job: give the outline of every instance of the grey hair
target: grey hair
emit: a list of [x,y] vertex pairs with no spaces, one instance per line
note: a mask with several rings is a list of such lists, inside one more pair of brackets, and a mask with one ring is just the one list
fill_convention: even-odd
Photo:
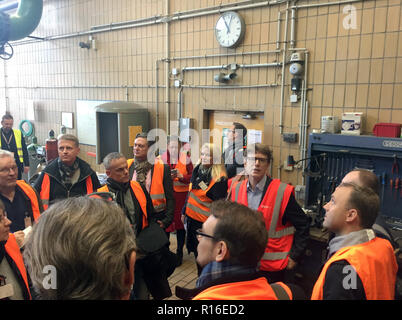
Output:
[[0,149],[0,158],[10,157],[14,159],[14,153],[6,150]]
[[123,158],[126,156],[121,153],[117,152],[112,152],[105,156],[105,158],[103,160],[103,165],[107,171],[109,169],[112,161],[115,160]]
[[77,137],[71,134],[60,134],[57,138],[57,140],[63,140],[72,141],[74,142],[76,147],[79,147],[79,141]]
[[[137,250],[134,233],[123,211],[117,204],[100,199],[95,199],[87,197],[65,199],[52,205],[41,216],[27,240],[24,252],[24,259],[35,291],[41,299],[50,300],[56,299],[60,300],[69,299],[85,300],[92,299],[120,299],[132,289],[123,284],[124,275],[127,271],[129,258],[132,252]],[[48,289],[45,270],[52,265],[57,273],[57,285],[55,289]]]

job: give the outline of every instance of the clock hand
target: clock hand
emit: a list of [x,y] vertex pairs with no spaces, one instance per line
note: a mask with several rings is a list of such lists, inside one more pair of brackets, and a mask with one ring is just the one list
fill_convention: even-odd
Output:
[[[227,31],[227,35],[230,31],[230,29],[226,21],[225,17],[223,17],[223,20],[225,24]],[[230,26],[230,21],[229,24]]]

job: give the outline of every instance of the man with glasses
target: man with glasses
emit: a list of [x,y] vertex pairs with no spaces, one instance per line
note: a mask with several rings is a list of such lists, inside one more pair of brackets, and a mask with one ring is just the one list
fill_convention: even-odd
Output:
[[307,243],[309,236],[309,227],[310,221],[296,201],[294,194],[294,187],[282,182],[278,179],[273,179],[267,175],[267,173],[271,160],[271,152],[268,146],[257,143],[248,146],[245,153],[245,170],[247,175],[247,179],[240,181],[233,181],[230,191],[230,199],[235,202],[245,205],[252,209],[262,212],[268,232],[268,240],[266,246],[265,252],[261,260],[260,271],[270,282],[283,281],[286,270],[293,270],[306,249]]
[[[187,289],[176,286],[176,295],[182,299],[205,300],[291,300],[297,291],[282,283],[269,284],[266,278],[259,275],[257,266],[264,252],[268,236],[262,214],[239,204],[223,200],[219,200],[212,203],[209,217],[203,224],[201,229],[197,230],[197,235],[199,242],[197,249],[197,263],[203,268],[194,289]],[[298,293],[296,298],[300,298]]]
[[43,210],[42,204],[38,194],[34,189],[23,180],[17,180],[18,170],[13,154],[10,151],[0,150],[0,199],[4,203],[6,212],[8,212],[10,220],[14,222],[13,223],[10,228],[10,232],[14,233],[19,243],[22,244],[24,233],[21,231],[30,226],[36,221],[38,220],[40,215]]
[[28,282],[27,274],[19,246],[14,235],[10,231],[11,221],[8,219],[3,202],[0,199],[0,300],[4,299],[11,300],[30,300],[31,298]]

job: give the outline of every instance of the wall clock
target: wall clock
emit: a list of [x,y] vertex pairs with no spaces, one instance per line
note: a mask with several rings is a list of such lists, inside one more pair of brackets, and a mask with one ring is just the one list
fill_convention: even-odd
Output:
[[232,11],[229,11],[222,14],[219,18],[215,26],[215,36],[218,42],[222,47],[229,48],[233,48],[239,45],[244,37],[245,29],[245,23],[242,17],[236,12]]

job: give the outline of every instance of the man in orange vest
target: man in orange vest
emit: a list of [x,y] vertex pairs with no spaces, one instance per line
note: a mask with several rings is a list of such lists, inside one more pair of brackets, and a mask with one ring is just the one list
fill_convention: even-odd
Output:
[[10,231],[11,222],[7,217],[4,205],[0,199],[0,300],[4,299],[17,300],[30,300],[31,298],[29,287],[27,274],[19,246],[14,235]]
[[264,252],[268,236],[262,214],[239,204],[223,200],[219,200],[212,203],[209,217],[203,224],[201,229],[196,231],[199,240],[197,262],[203,269],[197,281],[195,290],[176,287],[176,295],[182,299],[205,300],[289,300],[294,297],[290,287],[281,282],[269,284],[266,278],[259,275],[257,266]]
[[134,158],[127,160],[129,171],[130,179],[138,182],[145,187],[150,194],[155,211],[156,212],[155,217],[159,225],[165,230],[172,223],[174,216],[174,212],[175,202],[173,192],[173,182],[171,176],[171,171],[169,165],[163,164],[164,163],[156,158],[154,165],[148,161],[148,153],[150,146],[146,133],[138,133],[135,139],[133,150]]
[[89,194],[98,189],[100,185],[96,172],[91,169],[90,165],[78,157],[80,151],[78,138],[70,134],[63,134],[58,137],[58,153],[59,157],[51,161],[42,172],[34,184],[34,188],[39,192],[45,211],[53,201]]
[[324,207],[326,214],[322,225],[336,235],[329,243],[328,258],[313,289],[312,300],[394,300],[397,267],[396,259],[392,246],[388,240],[376,237],[374,232],[371,228],[379,211],[379,196],[369,188],[363,188],[351,183],[342,183],[331,196],[331,200]]
[[263,214],[268,232],[268,239],[265,252],[261,260],[260,271],[270,282],[283,281],[285,276],[286,270],[294,270],[298,260],[301,258],[306,248],[309,236],[309,227],[310,223],[309,219],[298,204],[294,196],[294,187],[282,182],[278,179],[271,179],[267,174],[271,158],[271,152],[268,146],[259,143],[249,145],[246,150],[245,169],[248,178],[243,180],[237,179],[238,175],[232,179],[229,189],[230,194],[228,198],[234,202],[237,202],[259,211]]
[[8,218],[13,222],[10,228],[11,231],[15,236],[20,245],[22,244],[25,234],[21,231],[29,227],[38,220],[43,208],[40,198],[35,189],[33,188],[23,180],[17,180],[18,168],[12,153],[4,150],[0,150],[0,199],[4,203],[6,212],[8,213]]

